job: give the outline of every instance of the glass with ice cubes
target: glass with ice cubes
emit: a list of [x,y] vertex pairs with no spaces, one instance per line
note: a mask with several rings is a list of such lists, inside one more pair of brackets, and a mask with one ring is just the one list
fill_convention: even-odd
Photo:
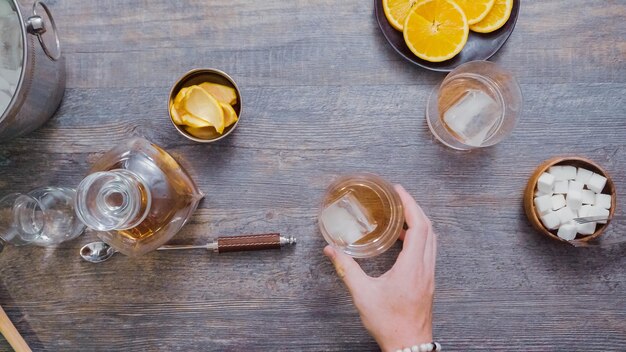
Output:
[[492,62],[484,61],[473,61],[464,64],[452,71],[444,80],[441,85],[432,92],[428,102],[426,116],[429,127],[434,136],[442,143],[452,148],[460,150],[467,150],[495,145],[501,141],[512,132],[520,116],[522,105],[522,96],[520,87],[513,75]]
[[373,257],[382,253],[388,249],[396,242],[404,224],[404,210],[399,196],[391,184],[380,177],[369,173],[359,173],[340,177],[328,187],[323,199],[319,215],[319,225],[321,233],[329,244],[351,256],[359,258]]

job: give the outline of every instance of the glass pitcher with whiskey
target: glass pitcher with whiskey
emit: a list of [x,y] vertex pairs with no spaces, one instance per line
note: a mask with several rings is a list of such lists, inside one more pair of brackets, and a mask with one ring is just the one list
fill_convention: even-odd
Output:
[[117,250],[129,256],[137,256],[156,249],[172,238],[182,227],[192,215],[203,196],[189,175],[166,151],[142,138],[132,138],[108,152],[94,164],[89,175],[78,186],[76,200],[76,214],[89,227],[97,231],[100,238]]

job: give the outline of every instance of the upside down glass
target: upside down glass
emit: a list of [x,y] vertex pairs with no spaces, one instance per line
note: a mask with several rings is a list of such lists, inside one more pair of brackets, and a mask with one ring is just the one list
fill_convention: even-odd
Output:
[[52,246],[75,238],[82,234],[85,228],[84,224],[78,220],[74,211],[75,190],[69,188],[53,187],[44,187],[33,190],[26,194],[18,193],[10,194],[0,199],[0,241],[16,245],[23,245],[32,244],[42,246]]
[[501,141],[511,133],[520,117],[522,106],[522,94],[519,85],[514,77],[507,71],[490,61],[473,61],[464,64],[452,71],[444,80],[439,87],[433,90],[428,101],[426,115],[428,126],[435,137],[443,144],[454,149],[467,150],[495,145]]

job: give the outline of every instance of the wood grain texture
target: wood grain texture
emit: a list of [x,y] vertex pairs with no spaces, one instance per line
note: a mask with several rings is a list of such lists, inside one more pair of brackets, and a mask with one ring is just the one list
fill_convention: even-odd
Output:
[[0,306],[0,332],[5,340],[10,344],[12,348],[18,352],[32,352],[28,345],[13,324],[2,308]]
[[[135,260],[121,256],[98,266],[79,260],[78,248],[95,238],[93,232],[54,249],[8,247],[0,256],[0,302],[33,351],[377,351],[377,346],[362,327],[347,292],[321,252],[325,242],[317,229],[316,212],[324,189],[336,175],[352,171],[372,171],[409,189],[433,220],[439,239],[435,317],[435,337],[450,351],[623,351],[626,344],[626,247],[579,249],[567,247],[536,234],[523,215],[522,194],[529,175],[542,161],[556,155],[583,155],[602,165],[614,179],[620,199],[618,213],[624,214],[626,194],[626,2],[617,0],[523,1],[515,33],[493,60],[512,71],[520,80],[525,100],[522,120],[510,138],[490,149],[470,153],[450,151],[433,140],[423,119],[427,97],[444,76],[418,69],[403,61],[385,42],[376,25],[371,2],[316,0],[108,1],[48,0],[57,20],[68,64],[68,90],[58,114],[43,128],[30,135],[0,146],[0,194],[47,185],[76,186],[99,155],[130,135],[142,135],[167,149],[185,165],[207,196],[189,225],[175,238],[175,242],[203,242],[216,235],[274,232],[298,236],[298,245],[291,250],[210,255],[205,252],[151,253]],[[240,86],[246,105],[237,131],[220,143],[198,146],[175,132],[167,117],[167,97],[170,86],[181,74],[195,67],[215,67],[229,73]],[[383,256],[361,262],[368,273],[378,275],[391,267],[399,250],[399,244]],[[613,222],[606,235],[626,234],[626,223]],[[0,340],[0,351],[10,347]]]

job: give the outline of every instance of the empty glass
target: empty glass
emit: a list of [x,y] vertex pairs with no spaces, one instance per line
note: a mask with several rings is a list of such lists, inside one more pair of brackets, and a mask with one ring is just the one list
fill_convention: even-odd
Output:
[[16,245],[32,244],[42,246],[52,246],[77,237],[84,232],[85,227],[79,220],[74,211],[75,190],[69,188],[49,187],[42,187],[25,194],[17,193],[10,194],[0,199],[0,241]]
[[429,128],[435,137],[444,144],[454,149],[465,150],[491,146],[497,144],[511,133],[520,117],[522,105],[522,94],[516,79],[507,71],[492,62],[484,61],[473,61],[461,65],[446,76],[441,85],[432,92],[428,102],[426,116]]

